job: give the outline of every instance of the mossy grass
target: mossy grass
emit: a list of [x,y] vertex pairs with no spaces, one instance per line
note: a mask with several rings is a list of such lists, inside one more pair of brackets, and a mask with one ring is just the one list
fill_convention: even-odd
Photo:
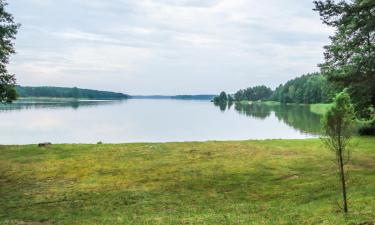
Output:
[[336,203],[341,199],[333,153],[325,149],[319,139],[210,142],[114,144],[90,145],[56,145],[40,148],[35,145],[13,146],[0,146],[0,224],[16,224],[20,222],[54,224],[297,224],[357,224],[375,220],[375,138],[356,138],[349,171],[349,214],[345,217]]

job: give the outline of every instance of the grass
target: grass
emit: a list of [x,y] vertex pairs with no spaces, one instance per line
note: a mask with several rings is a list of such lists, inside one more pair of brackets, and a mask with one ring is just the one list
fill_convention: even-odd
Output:
[[375,220],[375,138],[357,138],[350,167],[349,194],[349,214],[344,217],[336,203],[341,201],[333,153],[324,149],[319,139],[213,142],[165,143],[149,143],[110,145],[53,145],[46,148],[39,148],[34,145],[0,147],[0,224],[216,224],[358,224]]
[[310,107],[310,111],[316,114],[323,115],[332,107],[332,103],[324,104],[325,103],[322,103],[318,104],[311,104]]

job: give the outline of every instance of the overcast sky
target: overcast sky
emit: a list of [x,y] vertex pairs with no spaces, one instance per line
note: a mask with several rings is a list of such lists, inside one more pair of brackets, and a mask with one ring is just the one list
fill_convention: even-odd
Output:
[[274,87],[290,79],[305,73],[318,71],[317,64],[323,61],[323,45],[327,44],[331,31],[321,23],[318,14],[312,10],[313,6],[312,0],[156,0],[11,0],[8,9],[22,25],[16,41],[17,55],[12,57],[10,71],[16,74],[19,84],[37,86],[43,85],[77,87],[119,91],[131,94],[215,94],[222,90],[233,92],[241,88],[263,84]]

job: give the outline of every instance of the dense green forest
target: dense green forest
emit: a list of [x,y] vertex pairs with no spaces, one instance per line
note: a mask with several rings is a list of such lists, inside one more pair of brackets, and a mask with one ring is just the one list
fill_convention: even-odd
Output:
[[237,101],[247,100],[248,101],[252,101],[267,100],[271,98],[273,92],[272,92],[271,88],[270,88],[263,85],[261,86],[249,87],[249,88],[242,90],[237,91],[234,95],[234,99]]
[[335,92],[334,88],[330,85],[325,77],[318,73],[314,73],[310,74],[307,74],[288,81],[284,84],[280,84],[274,91],[270,88],[263,85],[261,86],[257,86],[239,90],[233,95],[223,92],[217,97],[213,101],[217,103],[229,101],[232,99],[235,101],[266,101],[270,100],[279,102],[284,103],[301,103],[305,104],[324,103],[330,102]]
[[129,95],[114,92],[85,89],[78,88],[74,87],[75,88],[57,87],[29,87],[17,86],[16,88],[17,92],[20,97],[42,97],[65,98],[71,98],[94,99],[124,99],[129,98]]
[[325,77],[318,73],[303,75],[294,79],[290,80],[283,85],[276,88],[272,95],[271,100],[280,102],[285,103],[302,103],[306,104],[325,103],[330,102],[335,92]]

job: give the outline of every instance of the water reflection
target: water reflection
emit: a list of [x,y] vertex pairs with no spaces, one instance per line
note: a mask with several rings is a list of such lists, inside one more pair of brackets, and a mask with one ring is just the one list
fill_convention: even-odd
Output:
[[209,101],[198,101],[163,99],[131,99],[123,101],[80,101],[70,100],[42,99],[32,100],[28,99],[19,101],[13,104],[0,106],[0,144],[25,144],[45,142],[60,143],[96,143],[100,141],[107,143],[142,142],[204,141],[211,140],[279,139],[297,139],[314,137],[319,130],[319,116],[310,113],[306,108],[274,106],[228,104],[215,106]]
[[270,116],[271,112],[271,108],[267,106],[259,104],[250,104],[246,105],[246,104],[235,103],[235,110],[239,113],[247,116],[256,118],[261,119],[265,119]]
[[218,107],[219,107],[222,112],[226,111],[227,107],[228,105],[230,105],[225,102],[214,102],[214,105]]
[[18,100],[11,104],[0,104],[0,113],[8,111],[19,111],[29,109],[45,109],[64,108],[68,108],[77,109],[83,107],[93,107],[101,105],[108,105],[119,104],[125,100],[88,100],[66,99],[49,99],[22,99]]
[[[321,126],[320,124],[321,116],[317,114],[311,112],[309,106],[299,105],[281,105],[277,104],[273,105],[269,105],[260,103],[248,104],[235,103],[235,111],[242,115],[244,115],[253,118],[264,120],[269,117],[273,113],[279,121],[281,121],[297,130],[305,133],[316,134],[321,134]],[[217,105],[222,112],[229,110],[233,103],[226,104]]]

